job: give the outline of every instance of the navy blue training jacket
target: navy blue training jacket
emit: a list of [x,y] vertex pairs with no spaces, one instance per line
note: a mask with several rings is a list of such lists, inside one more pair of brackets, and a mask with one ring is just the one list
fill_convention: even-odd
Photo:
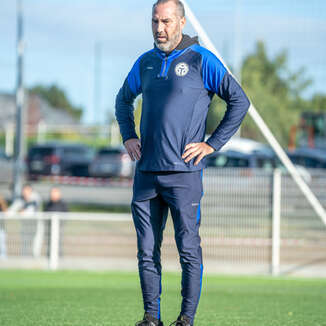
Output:
[[155,47],[138,58],[118,94],[116,100],[116,116],[124,142],[132,138],[138,138],[135,129],[133,110],[133,104],[136,97],[141,93],[143,98],[140,128],[142,155],[136,166],[142,171],[191,171],[200,170],[205,167],[205,158],[195,167],[193,159],[186,164],[181,157],[187,144],[195,142],[203,142],[205,138],[206,122],[209,105],[215,93],[227,103],[227,110],[223,119],[214,132],[206,142],[216,150],[220,149],[238,129],[250,105],[249,101],[243,90],[215,55],[199,45],[197,37],[191,38],[187,35],[183,35],[183,39],[177,48],[168,54]]

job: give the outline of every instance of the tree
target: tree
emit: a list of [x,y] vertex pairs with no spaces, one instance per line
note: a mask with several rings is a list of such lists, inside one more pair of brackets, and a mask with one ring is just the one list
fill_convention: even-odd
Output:
[[318,94],[313,95],[312,100],[305,104],[310,107],[307,107],[307,110],[312,110],[318,112],[326,112],[326,95],[324,94],[316,93]]
[[[304,100],[302,93],[312,82],[305,77],[305,70],[301,69],[296,72],[290,72],[287,66],[288,65],[287,52],[283,51],[272,59],[268,57],[264,43],[260,41],[258,41],[254,53],[250,54],[244,59],[241,72],[243,88],[276,137],[283,145],[287,145],[290,127],[298,123],[301,112],[307,109],[311,102]],[[247,115],[242,126],[242,136],[261,141],[265,140],[257,127],[251,118]],[[210,125],[216,122],[216,115],[219,120],[224,113],[225,107],[220,100],[213,99],[210,109],[208,118],[207,131],[212,132]],[[322,96],[313,100],[316,102],[323,101]]]
[[222,119],[224,115],[226,109],[226,105],[224,101],[223,101],[216,95],[215,94],[210,105],[207,118],[206,127],[206,133],[208,134],[212,134],[215,130]]
[[46,101],[52,106],[56,109],[64,110],[76,118],[80,119],[83,111],[83,107],[74,106],[69,100],[64,90],[63,90],[56,85],[46,86],[40,85],[36,85],[29,90],[32,94],[36,94]]
[[[255,52],[245,58],[242,68],[242,83],[243,87],[270,128],[282,145],[287,145],[290,128],[298,123],[301,112],[305,110],[306,106],[303,97],[303,91],[311,84],[311,80],[306,78],[304,68],[300,69],[296,72],[290,72],[287,66],[288,65],[287,52],[283,51],[273,59],[268,58],[265,46],[263,42],[259,41],[256,46]],[[256,139],[261,140],[262,136],[258,133],[258,129],[254,126],[252,121],[247,118],[243,126],[243,136],[248,136]]]

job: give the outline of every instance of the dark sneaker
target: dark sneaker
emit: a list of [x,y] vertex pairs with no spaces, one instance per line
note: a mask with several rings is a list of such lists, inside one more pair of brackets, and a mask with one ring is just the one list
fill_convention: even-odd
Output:
[[135,326],[163,326],[163,322],[151,316],[150,314],[146,313],[145,312],[143,320],[140,321],[135,324]]
[[186,317],[188,316],[180,315],[177,320],[170,325],[171,326],[175,325],[176,326],[192,326],[190,318]]

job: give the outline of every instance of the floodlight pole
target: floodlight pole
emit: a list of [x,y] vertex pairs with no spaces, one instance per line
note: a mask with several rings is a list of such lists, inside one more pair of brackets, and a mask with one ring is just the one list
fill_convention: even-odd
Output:
[[17,3],[17,76],[16,99],[16,132],[15,141],[14,164],[14,182],[13,195],[14,199],[19,197],[21,193],[22,185],[23,181],[24,165],[24,119],[24,101],[25,93],[24,95],[23,74],[23,60],[24,52],[23,29],[23,11],[22,0],[17,0],[16,5]]
[[93,117],[93,123],[96,124],[102,121],[103,117],[101,115],[101,80],[102,58],[102,43],[99,41],[97,41],[94,46],[94,90],[93,94],[94,98]]
[[[275,152],[290,174],[293,179],[309,202],[314,210],[321,219],[326,226],[326,212],[320,202],[303,179],[299,173],[297,169],[290,160],[285,152],[268,127],[252,103],[250,103],[249,113],[252,118],[260,130]],[[204,44],[211,52],[215,54],[225,67],[230,74],[236,79],[232,74],[214,45],[211,41],[207,34],[199,22],[185,0],[181,0],[185,7],[187,17],[196,31],[197,31],[198,35]]]

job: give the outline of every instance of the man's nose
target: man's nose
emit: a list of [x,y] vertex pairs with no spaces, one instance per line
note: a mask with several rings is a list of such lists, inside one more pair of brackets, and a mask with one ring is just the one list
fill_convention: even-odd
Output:
[[164,24],[162,22],[158,22],[157,25],[157,30],[156,28],[157,33],[159,33],[163,32],[164,28]]

